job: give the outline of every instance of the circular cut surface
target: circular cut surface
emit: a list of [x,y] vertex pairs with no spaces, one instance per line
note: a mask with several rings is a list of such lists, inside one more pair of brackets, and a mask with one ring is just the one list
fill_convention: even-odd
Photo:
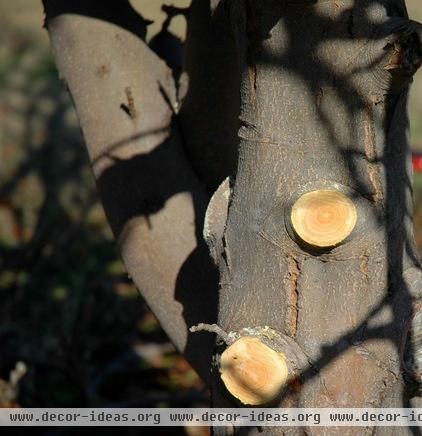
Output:
[[288,378],[288,369],[286,360],[283,354],[275,351],[261,342],[258,338],[252,337],[242,337],[235,342],[224,351],[221,356],[220,366],[221,378],[225,386],[230,393],[244,404],[255,405],[265,404],[276,397],[281,392]]
[[291,213],[291,220],[292,226],[295,232],[300,239],[310,245],[322,248],[331,247],[340,243],[349,236],[356,224],[357,218],[357,213],[356,208],[351,199],[341,192],[327,189],[308,192],[301,196],[294,204]]

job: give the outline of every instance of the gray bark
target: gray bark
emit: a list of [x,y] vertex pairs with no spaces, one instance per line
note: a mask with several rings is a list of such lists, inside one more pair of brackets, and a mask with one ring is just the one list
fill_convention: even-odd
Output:
[[145,21],[125,2],[106,3],[97,0],[83,1],[46,1],[47,24],[58,68],[70,91],[77,111],[105,212],[118,242],[123,260],[128,272],[171,340],[204,379],[208,381],[213,342],[212,334],[196,335],[189,333],[188,328],[201,321],[214,322],[216,318],[217,277],[202,238],[202,224],[208,197],[185,158],[174,116],[177,103],[175,86],[171,70],[145,45]]
[[[219,324],[226,332],[261,326],[268,326],[293,339],[309,360],[300,377],[301,388],[287,389],[277,404],[301,407],[379,407],[396,397],[395,405],[407,405],[414,392],[411,381],[406,389],[401,353],[406,323],[411,315],[413,303],[421,297],[421,270],[413,239],[411,189],[411,169],[407,136],[408,127],[406,103],[409,82],[421,60],[420,24],[408,21],[403,3],[395,1],[289,2],[240,0],[220,3],[216,9],[229,6],[229,15],[238,45],[242,67],[239,161],[232,188],[231,201],[226,201],[227,221],[222,235],[210,239],[220,241],[217,262],[220,272]],[[287,220],[292,203],[305,192],[325,188],[336,189],[350,194],[358,211],[358,225],[345,243],[330,250],[315,252],[299,243],[289,231]],[[217,406],[233,404],[216,373]],[[337,434],[338,429],[309,429],[306,434]],[[371,434],[374,429],[349,428],[345,434]],[[283,434],[286,429],[264,429],[262,434]],[[405,435],[411,430],[400,429]]]

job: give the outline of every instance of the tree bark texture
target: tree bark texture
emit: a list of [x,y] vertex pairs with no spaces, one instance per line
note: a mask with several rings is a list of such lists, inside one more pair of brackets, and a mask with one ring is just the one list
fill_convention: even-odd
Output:
[[[172,341],[212,387],[213,406],[243,406],[228,390],[221,378],[220,357],[236,338],[253,337],[282,355],[289,373],[288,382],[270,406],[293,407],[406,407],[416,404],[422,364],[417,338],[420,328],[421,269],[413,237],[412,208],[412,178],[408,141],[407,96],[410,82],[422,59],[421,25],[409,20],[402,0],[194,0],[190,13],[185,58],[185,71],[179,85],[174,83],[171,70],[144,44],[145,24],[127,2],[73,1],[45,0],[48,27],[58,66],[75,102],[104,207],[119,244],[127,269]],[[307,193],[335,191],[355,214],[351,233],[334,246],[318,248],[298,238],[291,220],[292,208]],[[215,434],[339,434],[337,428],[215,428]],[[410,434],[412,429],[351,427],[341,429],[342,434]],[[206,332],[188,333],[187,328],[201,322]],[[205,246],[202,231],[219,274],[219,283]],[[223,346],[208,332],[216,332],[229,339]],[[257,345],[256,340],[243,339],[244,343]],[[263,355],[268,348],[258,345]]]
[[202,237],[202,223],[208,199],[205,188],[197,179],[184,155],[180,140],[180,134],[175,118],[178,102],[172,72],[166,65],[145,43],[146,23],[125,1],[104,2],[97,0],[45,0],[46,21],[59,71],[70,91],[77,111],[105,212],[118,242],[123,260],[127,270],[169,337],[207,382],[214,338],[211,334],[197,335],[189,333],[188,327],[201,321],[215,322],[217,308],[217,275]]
[[[228,333],[267,326],[296,342],[306,361],[275,404],[300,407],[405,407],[415,394],[414,385],[404,373],[402,353],[407,323],[421,295],[421,272],[413,235],[411,190],[412,178],[408,145],[407,94],[412,75],[421,63],[421,26],[408,20],[403,3],[394,0],[372,1],[236,1],[218,3],[217,8],[225,8],[237,41],[242,70],[239,159],[236,174],[230,179],[231,191],[225,204],[227,219],[225,226],[214,226],[221,231],[209,239],[220,273],[219,326]],[[292,232],[289,220],[292,206],[304,192],[329,189],[345,193],[353,202],[357,211],[357,225],[345,242],[331,249],[315,250],[299,241]],[[214,405],[234,404],[215,370]],[[375,429],[349,428],[340,431],[346,434],[373,434]],[[304,430],[262,428],[263,434],[282,434]],[[307,434],[336,434],[340,429],[307,429]],[[377,428],[374,434],[388,434],[387,429]],[[395,429],[396,434],[408,434],[408,429]],[[275,338],[271,347],[283,351]]]

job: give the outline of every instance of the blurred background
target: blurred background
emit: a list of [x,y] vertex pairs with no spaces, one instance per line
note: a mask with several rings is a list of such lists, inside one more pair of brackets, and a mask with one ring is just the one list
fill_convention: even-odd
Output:
[[[42,27],[44,19],[40,0],[0,0],[0,173],[0,407],[126,407],[207,406],[207,392],[184,359],[177,355],[125,272],[96,193],[94,182],[75,113],[64,85],[60,81],[51,54],[47,33]],[[422,75],[419,71],[412,89],[410,107],[412,148],[422,153]],[[148,27],[148,40],[159,32],[166,15],[160,11],[161,0],[138,0],[132,2],[135,7],[142,5],[142,15],[155,23]],[[415,172],[415,218],[418,244],[422,248],[422,173]],[[183,16],[178,16],[171,22],[170,31],[182,39],[186,26]],[[411,17],[422,22],[422,1],[407,0]],[[208,434],[206,429],[172,429],[170,434]],[[164,1],[164,3],[187,7],[190,0]],[[121,428],[123,434],[139,434],[140,429]],[[57,429],[55,435],[70,431]]]

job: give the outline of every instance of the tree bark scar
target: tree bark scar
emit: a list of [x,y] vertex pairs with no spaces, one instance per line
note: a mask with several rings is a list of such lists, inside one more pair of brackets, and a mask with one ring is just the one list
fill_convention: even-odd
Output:
[[256,104],[257,76],[257,69],[255,57],[255,54],[261,50],[261,33],[259,21],[253,1],[249,0],[245,1],[246,13],[246,41],[247,45],[246,50],[246,55],[247,71],[250,87],[250,102],[254,107]]
[[250,101],[253,106],[257,105],[256,104],[256,100],[257,80],[257,68],[255,64],[254,63],[249,65],[248,66],[248,74],[250,85]]
[[397,40],[387,45],[391,52],[391,54],[387,63],[384,67],[384,69],[390,71],[393,76],[393,87],[397,86],[400,87],[407,86],[411,81],[412,77],[420,67],[422,64],[422,25],[413,21],[407,21],[407,25],[405,29],[401,31]]
[[127,104],[123,103],[120,106],[121,109],[128,114],[130,118],[135,119],[137,116],[137,111],[136,111],[134,99],[132,91],[130,87],[125,87],[125,93],[127,100]]
[[316,96],[316,103],[317,107],[320,107],[324,96],[324,89],[322,87],[318,87],[317,89]]
[[369,256],[367,252],[366,251],[361,255],[360,260],[361,260],[360,265],[360,271],[362,274],[364,278],[366,283],[369,284],[369,274],[368,270]]
[[288,304],[286,318],[286,334],[293,338],[295,337],[297,331],[298,311],[298,281],[300,273],[300,265],[298,260],[290,253],[288,253],[287,258],[287,269],[288,269],[285,282],[286,284],[286,295]]
[[369,102],[364,110],[364,118],[363,122],[364,132],[364,143],[365,153],[368,163],[368,168],[369,178],[373,189],[372,200],[377,206],[381,206],[384,198],[380,172],[377,160],[376,139],[374,125],[374,118],[372,102]]
[[110,67],[104,64],[102,64],[97,67],[95,74],[96,77],[103,78],[109,75],[110,71]]
[[[229,248],[227,242],[226,236],[227,235],[223,234],[222,239],[222,250],[223,248],[222,255],[222,260],[224,261],[227,271],[230,277],[232,271],[231,261],[230,257]],[[226,276],[226,280],[228,279]]]

